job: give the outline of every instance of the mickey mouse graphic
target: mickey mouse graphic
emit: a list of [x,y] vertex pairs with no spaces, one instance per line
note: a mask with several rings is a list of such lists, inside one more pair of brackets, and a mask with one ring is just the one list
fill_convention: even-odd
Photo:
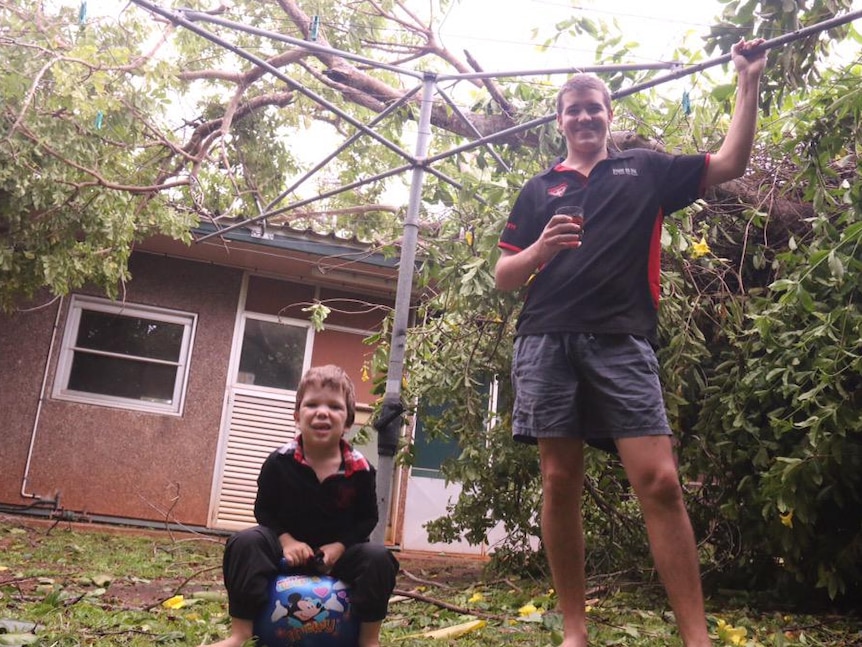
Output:
[[297,593],[293,593],[288,596],[288,605],[286,609],[289,623],[293,626],[301,626],[307,622],[324,620],[328,615],[328,611],[320,600]]
[[306,622],[324,620],[328,615],[328,611],[320,601],[310,597],[305,597],[300,593],[295,592],[288,595],[287,606],[282,605],[281,600],[277,600],[270,618],[271,622],[275,623],[284,618],[289,626],[295,628],[303,626]]

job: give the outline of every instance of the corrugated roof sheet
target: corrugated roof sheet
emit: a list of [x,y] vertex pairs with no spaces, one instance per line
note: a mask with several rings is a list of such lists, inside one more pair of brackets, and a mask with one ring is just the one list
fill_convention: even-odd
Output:
[[[219,223],[226,230],[220,235],[229,240],[325,256],[343,255],[346,251],[363,252],[360,262],[381,267],[396,267],[399,260],[397,256],[375,251],[372,242],[360,240],[356,235],[341,231],[331,231],[327,233],[321,233],[311,228],[295,228],[288,224],[266,225],[259,223],[242,224],[238,221],[230,222],[223,221]],[[192,232],[196,239],[217,234],[218,230],[214,224],[205,222],[195,227]]]

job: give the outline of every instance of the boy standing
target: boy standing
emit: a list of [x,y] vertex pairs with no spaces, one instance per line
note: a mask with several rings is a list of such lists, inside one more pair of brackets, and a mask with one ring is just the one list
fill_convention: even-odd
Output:
[[[557,123],[566,140],[567,158],[528,181],[517,197],[499,243],[502,253],[494,271],[498,289],[513,290],[529,284],[517,327],[512,370],[515,393],[513,433],[516,440],[538,445],[543,489],[542,536],[564,622],[564,647],[586,647],[584,545],[581,511],[585,442],[617,450],[642,509],[653,558],[666,590],[685,647],[706,647],[710,642],[706,625],[696,545],[674,459],[653,346],[657,322],[660,237],[663,217],[692,203],[708,187],[743,175],[752,150],[758,108],[759,80],[765,65],[765,53],[752,51],[762,40],[734,44],[731,55],[738,76],[737,101],[726,138],[716,154],[674,156],[643,149],[609,151],[608,141],[613,112],[607,87],[595,75],[576,75],[561,88],[557,100]],[[556,212],[559,206],[582,206],[583,221]]]
[[240,647],[253,635],[253,622],[268,600],[270,583],[279,571],[279,565],[283,558],[290,567],[301,569],[315,562],[317,570],[349,584],[351,605],[360,622],[359,647],[378,647],[380,630],[399,567],[397,559],[382,545],[369,542],[369,537],[378,521],[375,471],[372,465],[344,439],[344,433],[353,424],[355,413],[355,393],[352,381],[340,367],[328,365],[309,369],[298,385],[294,415],[299,433],[295,439],[269,455],[260,471],[254,512],[259,525],[240,531],[228,540],[224,553],[223,568],[231,622],[231,635],[212,647]]

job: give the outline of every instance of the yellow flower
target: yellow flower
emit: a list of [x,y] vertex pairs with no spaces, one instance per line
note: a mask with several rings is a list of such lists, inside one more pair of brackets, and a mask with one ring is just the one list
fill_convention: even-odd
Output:
[[186,603],[182,595],[176,595],[162,602],[162,606],[169,609],[178,609],[184,607]]
[[717,633],[720,640],[726,644],[739,645],[744,645],[747,633],[747,629],[744,627],[734,627],[722,619],[717,620]]
[[367,365],[362,367],[361,376],[361,381],[366,382],[370,381],[370,377]]
[[708,254],[711,252],[710,248],[704,236],[702,236],[699,242],[693,244],[691,250],[691,254],[692,258],[699,258]]
[[785,526],[789,528],[793,528],[793,511],[791,510],[784,514],[780,514],[781,523]]
[[524,605],[518,609],[519,616],[518,619],[521,622],[537,623],[541,622],[545,611],[543,608],[537,606],[531,602]]
[[468,602],[478,602],[484,600],[484,598],[482,594],[478,592],[476,592],[469,598]]

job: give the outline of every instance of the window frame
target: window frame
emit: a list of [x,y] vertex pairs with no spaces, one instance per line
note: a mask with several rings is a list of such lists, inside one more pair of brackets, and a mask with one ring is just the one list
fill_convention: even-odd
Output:
[[[85,295],[73,295],[70,302],[62,343],[60,348],[52,395],[55,399],[115,408],[174,416],[182,416],[186,399],[192,354],[198,316],[194,313],[147,305],[116,301]],[[88,349],[81,349],[76,346],[83,311],[92,311],[110,314],[150,319],[164,323],[183,325],[183,337],[177,362],[168,362],[161,360],[149,360],[156,364],[174,365],[178,369],[174,383],[172,403],[163,403],[70,389],[68,385],[76,352],[93,352]],[[134,357],[120,353],[94,353],[117,358]]]

